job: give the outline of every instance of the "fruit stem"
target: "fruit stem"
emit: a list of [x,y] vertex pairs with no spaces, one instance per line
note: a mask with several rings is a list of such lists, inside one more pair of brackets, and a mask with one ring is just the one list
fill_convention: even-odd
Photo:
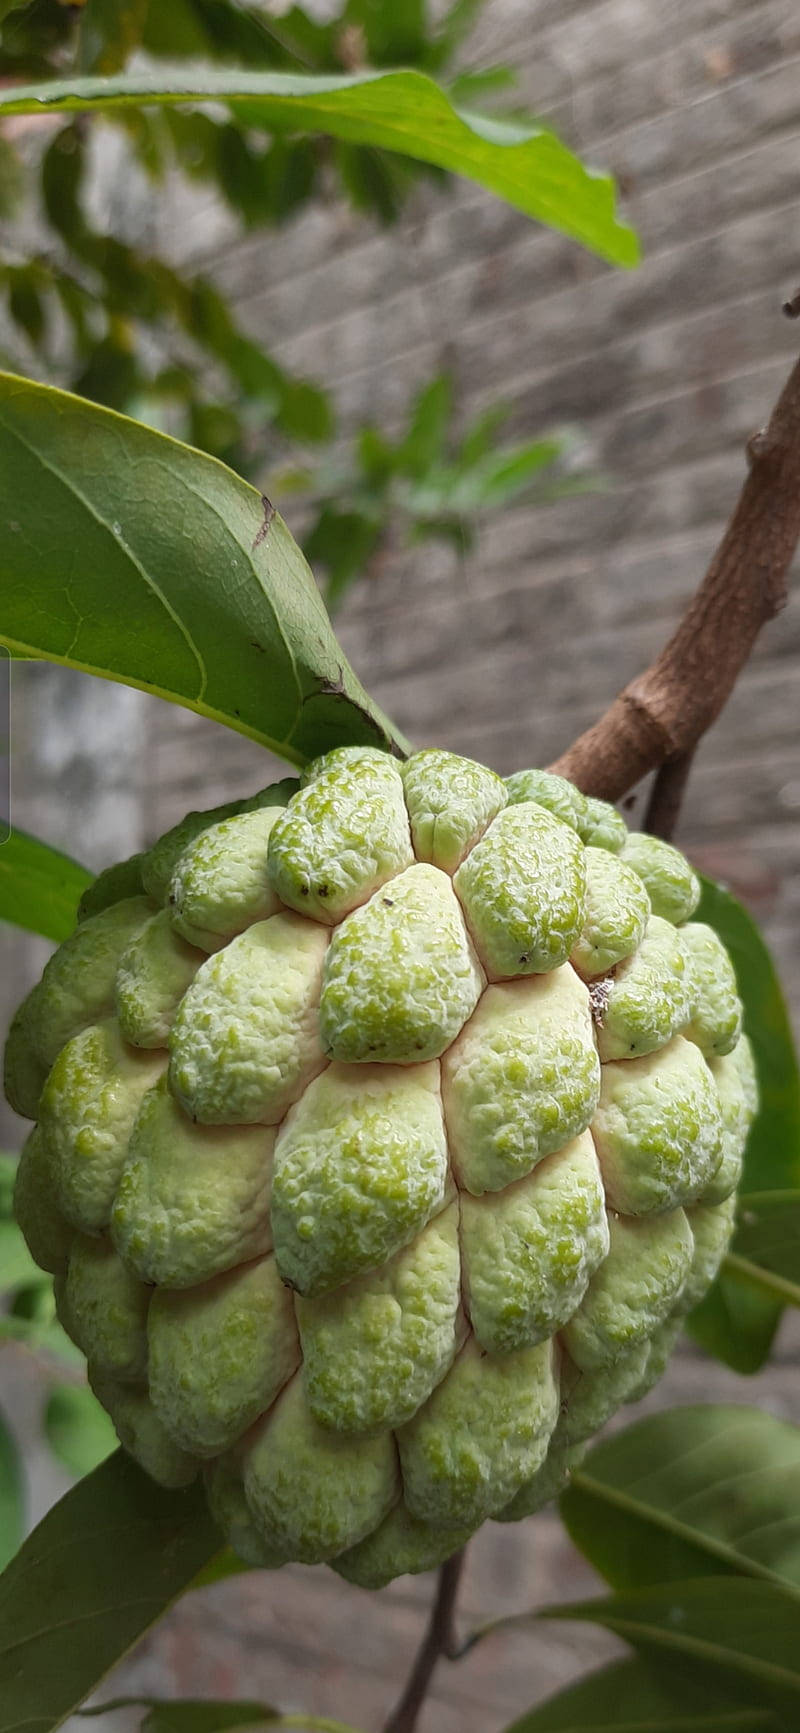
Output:
[[458,1651],[455,1629],[455,1612],[458,1589],[466,1552],[465,1548],[451,1556],[439,1570],[436,1596],[431,1609],[426,1633],[418,1651],[405,1689],[385,1725],[382,1733],[413,1733],[436,1665],[442,1657],[454,1659]]

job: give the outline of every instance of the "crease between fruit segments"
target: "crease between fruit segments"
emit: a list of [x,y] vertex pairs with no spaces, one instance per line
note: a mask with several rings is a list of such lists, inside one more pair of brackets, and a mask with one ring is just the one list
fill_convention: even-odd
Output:
[[76,927],[17,1013],[5,1052],[9,1101],[36,1122],[20,1158],[14,1207],[34,1258],[54,1275],[58,1317],[87,1357],[89,1380],[125,1447],[162,1485],[180,1487],[202,1474],[214,1520],[250,1564],[325,1563],[366,1588],[442,1562],[485,1520],[519,1520],[555,1496],[597,1430],[622,1403],[638,1400],[660,1377],[687,1313],[712,1282],[730,1239],[746,1135],[758,1101],[732,966],[715,932],[692,919],[700,889],[690,866],[671,845],[629,832],[618,812],[545,771],[523,770],[504,781],[485,766],[432,748],[399,764],[374,748],[340,748],[250,799],[188,816],[144,853],[101,874],[85,895]]

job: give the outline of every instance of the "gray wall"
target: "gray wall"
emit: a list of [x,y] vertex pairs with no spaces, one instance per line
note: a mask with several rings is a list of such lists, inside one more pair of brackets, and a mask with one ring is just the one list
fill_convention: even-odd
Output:
[[[204,194],[170,191],[166,211],[134,188],[124,200],[131,231],[215,272],[247,324],[290,365],[332,385],[346,430],[368,414],[395,426],[417,384],[443,363],[455,367],[464,417],[497,400],[511,405],[510,432],[522,436],[577,422],[592,464],[609,478],[606,492],[537,510],[522,505],[485,524],[469,559],[434,546],[391,556],[376,579],[352,594],[338,623],[346,648],[372,692],[416,742],[438,741],[507,769],[555,757],[657,650],[703,571],[742,483],[744,439],[766,416],[797,348],[797,330],[780,318],[780,302],[797,282],[800,18],[794,5],[732,0],[491,0],[470,58],[514,61],[525,98],[584,153],[617,172],[646,254],[636,273],[615,273],[466,185],[446,200],[422,190],[400,229],[383,235],[334,206],[318,206],[283,234],[239,239]],[[154,835],[187,809],[266,782],[271,769],[255,746],[149,698],[41,667],[15,675],[13,817],[98,867]],[[254,1695],[371,1725],[386,1707],[417,1628],[426,1585],[405,1583],[369,1599],[316,1571],[232,1581],[177,1609],[124,1668],[114,1689]],[[699,864],[730,881],[766,925],[796,1014],[800,1015],[800,764],[797,747],[800,669],[800,600],[796,585],[788,608],[765,635],[728,708],[699,753],[678,838]],[[596,1633],[557,1626],[498,1637],[439,1679],[427,1733],[486,1733],[614,1645]],[[594,1588],[551,1515],[511,1532],[489,1528],[474,1545],[465,1594],[468,1619]],[[795,1336],[785,1331],[772,1367],[754,1383],[735,1379],[686,1350],[651,1403],[700,1399],[753,1400],[800,1420]],[[8,997],[14,1000],[41,962],[41,945],[11,940]]]

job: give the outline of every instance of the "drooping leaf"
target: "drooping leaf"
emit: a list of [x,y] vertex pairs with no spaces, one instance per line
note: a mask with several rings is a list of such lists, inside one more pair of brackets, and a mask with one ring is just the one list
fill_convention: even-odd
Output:
[[24,1531],[24,1487],[21,1463],[15,1440],[2,1415],[0,1413],[0,1569],[3,1569],[16,1552]]
[[719,1572],[764,1577],[800,1593],[800,1428],[755,1408],[731,1405],[680,1407],[644,1418],[596,1445],[575,1473],[559,1504],[572,1540],[614,1589],[625,1590]]
[[[704,878],[702,898],[696,916],[717,930],[732,956],[745,1012],[745,1028],[754,1049],[761,1106],[748,1140],[741,1190],[743,1194],[800,1189],[800,1073],[787,1010],[772,958],[752,917],[727,890]],[[739,1241],[746,1223],[743,1218],[717,1282],[690,1317],[688,1329],[701,1346],[740,1372],[755,1372],[767,1359],[786,1295],[779,1296],[736,1262],[741,1255],[748,1262],[753,1240]],[[796,1245],[796,1268],[800,1269],[800,1237]],[[797,1217],[786,1219],[788,1233]]]
[[694,1681],[683,1679],[664,1668],[663,1672],[639,1658],[616,1661],[572,1685],[519,1718],[503,1733],[774,1733],[778,1723],[771,1711],[738,1708],[734,1692],[724,1705],[718,1688],[709,1691]]
[[44,1420],[45,1434],[53,1452],[72,1475],[79,1479],[91,1472],[115,1450],[117,1441],[113,1426],[108,1416],[87,1386],[61,1385],[52,1391],[46,1405]]
[[122,416],[12,375],[0,375],[0,639],[15,653],[51,660],[141,687],[229,725],[298,764],[335,744],[369,742],[403,751],[405,744],[360,686],[335,638],[311,573],[281,518],[257,492],[215,460]]
[[688,1679],[722,1691],[724,1701],[732,1697],[739,1706],[773,1711],[782,1733],[795,1733],[800,1719],[800,1654],[797,1599],[770,1583],[737,1577],[716,1577],[652,1587],[602,1600],[544,1608],[540,1617],[597,1623],[618,1635],[638,1652]]
[[57,942],[66,938],[75,925],[77,906],[81,896],[92,880],[92,874],[74,860],[24,832],[13,829],[0,849],[0,919]]
[[139,1733],[226,1733],[232,1729],[265,1725],[302,1728],[309,1733],[359,1733],[355,1728],[328,1717],[295,1713],[285,1714],[270,1706],[255,1701],[161,1700],[153,1698],[122,1697],[81,1712],[88,1718],[132,1707],[142,1707],[146,1712],[139,1726]]
[[109,79],[83,78],[9,90],[0,94],[0,114],[100,111],[133,104],[175,105],[208,100],[225,102],[244,123],[274,131],[320,132],[355,143],[377,146],[441,167],[481,184],[529,216],[563,232],[616,264],[635,264],[638,246],[631,230],[616,218],[612,181],[589,170],[548,131],[459,112],[431,79],[414,71],[359,74],[347,77],[303,76],[289,73],[204,70],[185,80],[151,73],[121,74]]
[[183,1491],[161,1490],[120,1451],[76,1484],[45,1516],[0,1577],[0,1733],[49,1733],[71,1713],[131,1646],[193,1580],[204,1563],[222,1547],[198,1485]]

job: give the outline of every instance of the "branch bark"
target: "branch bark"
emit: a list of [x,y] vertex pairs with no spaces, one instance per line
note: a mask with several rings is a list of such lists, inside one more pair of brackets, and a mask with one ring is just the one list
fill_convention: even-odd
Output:
[[455,1631],[455,1608],[458,1588],[465,1557],[465,1548],[448,1559],[439,1572],[437,1590],[425,1636],[419,1649],[408,1681],[402,1695],[385,1725],[384,1733],[413,1733],[434,1670],[441,1657],[455,1657],[457,1647]]
[[767,426],[748,441],[749,471],[734,512],[708,570],[674,634],[653,664],[618,695],[602,718],[588,730],[550,768],[576,783],[584,791],[613,801],[628,791],[650,770],[691,756],[699,740],[719,715],[763,625],[773,618],[786,603],[788,570],[800,535],[800,359],[795,365]]

